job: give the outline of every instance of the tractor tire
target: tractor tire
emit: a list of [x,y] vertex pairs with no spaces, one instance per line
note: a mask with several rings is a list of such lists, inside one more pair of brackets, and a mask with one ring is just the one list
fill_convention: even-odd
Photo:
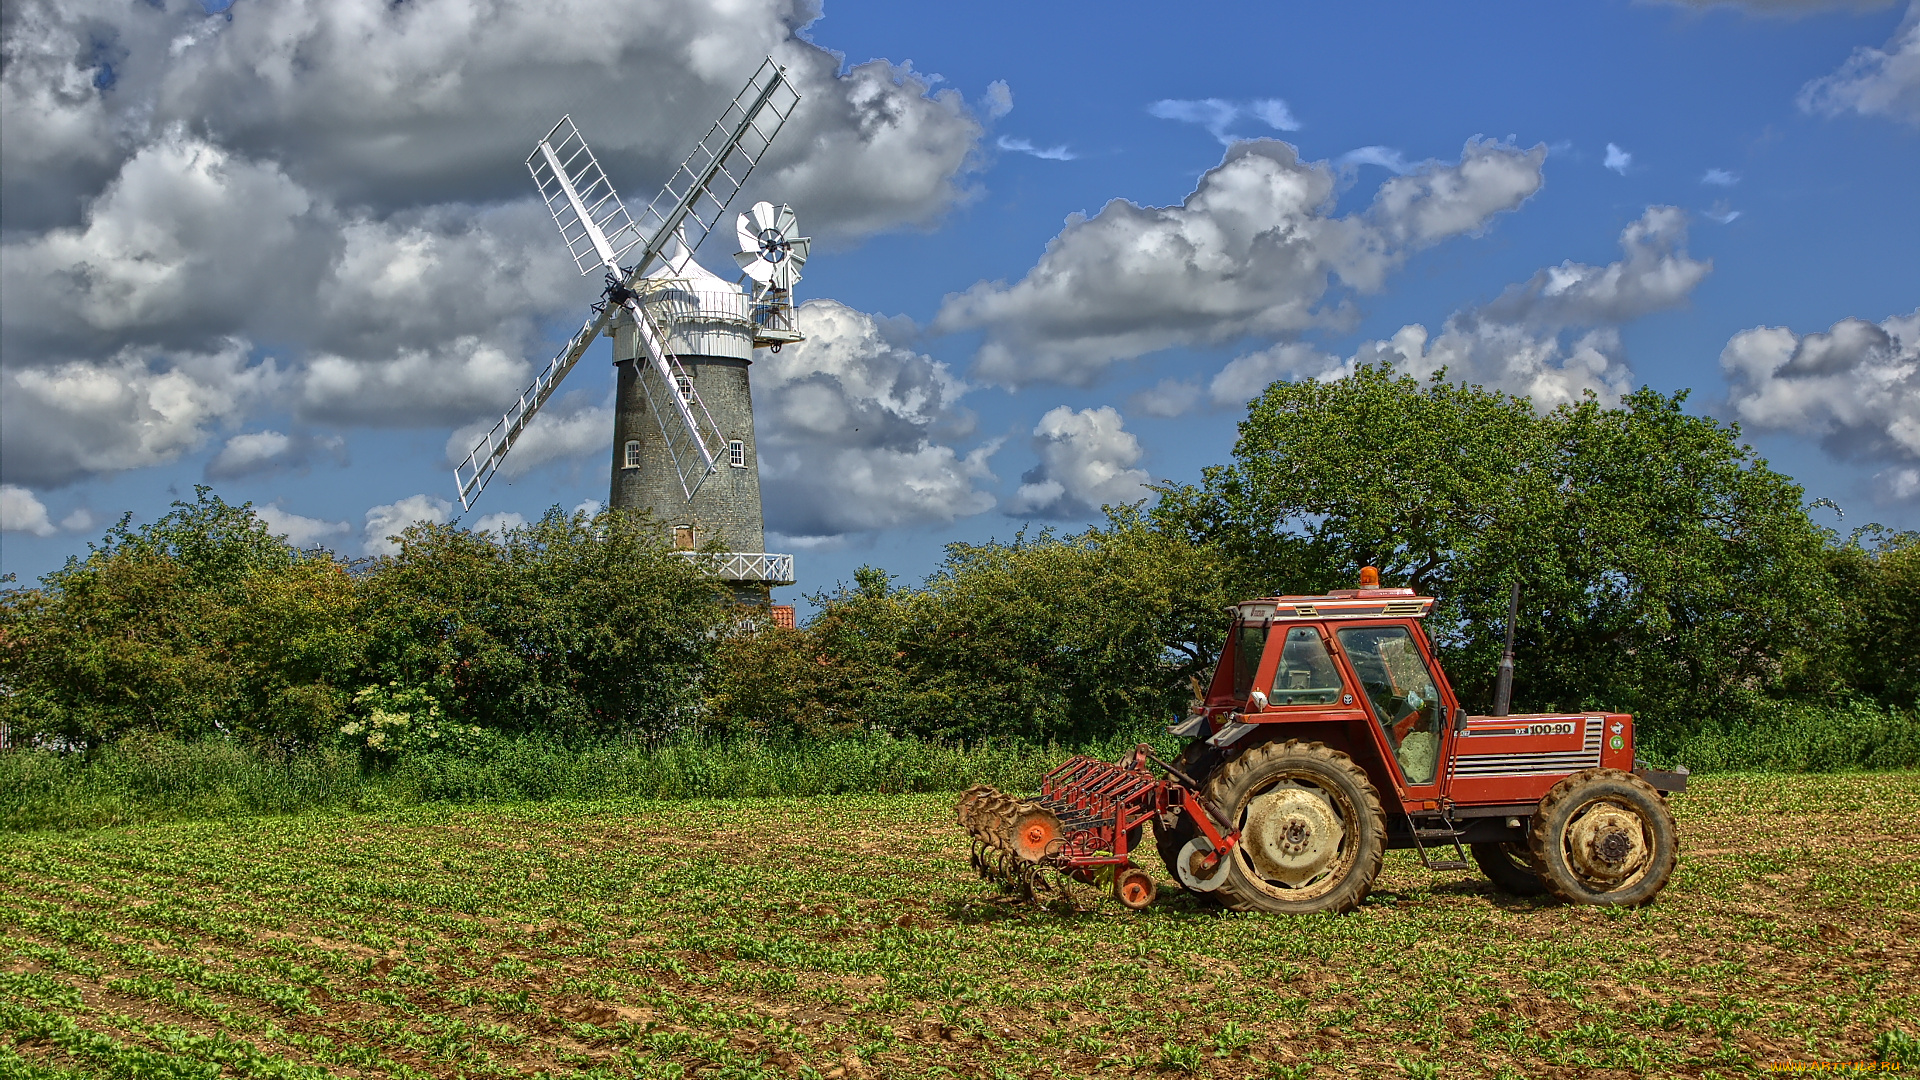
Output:
[[[1173,883],[1193,895],[1203,900],[1212,901],[1211,893],[1194,892],[1182,883],[1178,868],[1178,857],[1185,845],[1200,832],[1188,814],[1181,813],[1171,828],[1161,825],[1157,820],[1154,825],[1155,846]],[[1188,744],[1175,759],[1174,766],[1202,784],[1206,783],[1206,771],[1218,762],[1219,752],[1206,744],[1204,740],[1196,739]]]
[[1622,770],[1594,767],[1568,776],[1549,790],[1532,819],[1529,840],[1530,856],[1549,892],[1566,902],[1591,905],[1630,907],[1649,903],[1669,880],[1677,860],[1677,833],[1671,813],[1659,792],[1643,780]]
[[1210,894],[1231,910],[1283,913],[1347,912],[1360,904],[1380,871],[1385,844],[1385,819],[1378,793],[1353,759],[1318,742],[1285,741],[1255,746],[1218,769],[1206,784],[1206,794],[1242,835],[1232,851],[1224,882]]
[[1549,892],[1546,883],[1533,867],[1526,843],[1492,842],[1469,844],[1472,857],[1495,887],[1510,895],[1518,897],[1539,897]]

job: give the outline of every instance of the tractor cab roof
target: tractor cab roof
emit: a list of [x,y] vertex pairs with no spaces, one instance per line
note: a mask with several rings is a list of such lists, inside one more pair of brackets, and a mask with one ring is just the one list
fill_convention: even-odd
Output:
[[1322,595],[1281,595],[1239,602],[1231,609],[1239,620],[1259,622],[1298,619],[1408,617],[1420,618],[1430,613],[1435,599],[1416,595],[1411,588],[1383,588],[1379,586],[1378,573],[1373,567],[1362,569],[1359,589],[1332,590]]

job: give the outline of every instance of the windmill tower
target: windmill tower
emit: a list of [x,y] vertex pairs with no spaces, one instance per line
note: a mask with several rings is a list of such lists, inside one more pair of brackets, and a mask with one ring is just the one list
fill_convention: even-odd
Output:
[[528,423],[592,343],[603,335],[613,338],[617,383],[610,507],[648,512],[668,533],[663,537],[728,588],[739,603],[766,605],[771,587],[794,582],[791,555],[766,553],[748,372],[754,348],[801,340],[792,319],[791,289],[807,251],[807,238],[794,236],[792,211],[761,202],[736,222],[750,293],[700,267],[692,255],[717,223],[799,100],[783,69],[769,57],[636,222],[628,213],[571,118],[565,116],[536,146],[526,163],[582,275],[603,272],[606,286],[592,316],[454,471],[463,508],[470,509]]

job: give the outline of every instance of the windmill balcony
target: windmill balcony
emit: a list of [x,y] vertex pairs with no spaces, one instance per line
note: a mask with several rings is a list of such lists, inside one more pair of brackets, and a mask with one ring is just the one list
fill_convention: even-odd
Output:
[[792,554],[684,551],[678,553],[690,560],[707,576],[728,582],[749,582],[767,585],[787,585],[795,583]]

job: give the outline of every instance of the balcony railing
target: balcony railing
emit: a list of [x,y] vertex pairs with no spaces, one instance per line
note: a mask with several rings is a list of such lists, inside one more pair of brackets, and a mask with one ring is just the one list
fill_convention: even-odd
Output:
[[684,551],[679,553],[694,563],[707,576],[725,581],[758,583],[770,585],[787,585],[795,583],[792,554]]

